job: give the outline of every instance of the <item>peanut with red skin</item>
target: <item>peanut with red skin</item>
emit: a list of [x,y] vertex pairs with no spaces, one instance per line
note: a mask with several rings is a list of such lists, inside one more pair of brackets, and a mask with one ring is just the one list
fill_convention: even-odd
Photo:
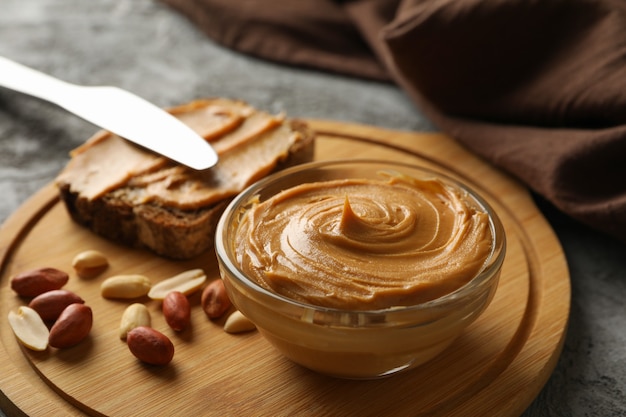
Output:
[[162,310],[166,321],[171,328],[176,331],[181,331],[188,327],[190,323],[191,313],[191,309],[190,304],[186,296],[182,292],[176,291],[172,291],[167,294],[162,303]]
[[23,272],[14,276],[11,280],[11,287],[18,295],[26,297],[35,297],[45,292],[62,288],[69,281],[69,275],[63,271],[53,268],[41,268]]
[[127,344],[129,349],[134,356],[142,362],[154,365],[165,365],[171,362],[173,358],[175,350],[172,342],[167,336],[153,328],[145,326],[139,326],[129,331],[127,335]]
[[78,303],[74,303],[65,308],[55,323],[50,330],[49,341],[50,346],[58,348],[67,348],[79,344],[89,333],[93,323],[93,316],[92,309],[87,305]]
[[231,301],[228,296],[225,288],[224,283],[221,279],[216,279],[205,287],[201,295],[201,305],[203,310],[208,317],[212,319],[221,317],[232,305]]
[[84,300],[76,294],[67,290],[60,289],[58,290],[53,290],[40,294],[31,300],[28,306],[37,312],[43,320],[48,322],[56,320],[67,306],[76,303],[84,304]]

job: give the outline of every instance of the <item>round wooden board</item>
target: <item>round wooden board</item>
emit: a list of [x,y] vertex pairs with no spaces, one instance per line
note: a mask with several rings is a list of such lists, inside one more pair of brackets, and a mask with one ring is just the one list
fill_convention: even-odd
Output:
[[[444,135],[401,132],[337,122],[313,120],[311,124],[319,133],[315,159],[370,158],[400,160],[434,168],[469,183],[493,205],[505,225],[508,249],[499,287],[490,307],[447,351],[418,369],[381,380],[361,381],[339,380],[314,373],[285,360],[256,332],[230,336],[222,330],[223,321],[209,321],[199,307],[199,295],[191,296],[193,311],[191,328],[179,334],[168,329],[156,301],[144,300],[152,312],[153,326],[170,336],[177,349],[173,362],[164,368],[141,365],[117,336],[120,315],[129,303],[102,299],[99,294],[99,283],[108,276],[124,273],[142,273],[155,282],[191,268],[202,267],[211,280],[219,277],[213,253],[185,262],[168,261],[145,251],[126,248],[102,239],[70,221],[52,183],[31,198],[0,228],[0,356],[1,386],[0,407],[9,415],[24,413],[31,416],[90,415],[123,416],[186,415],[254,415],[377,416],[381,415],[518,416],[527,408],[550,376],[562,348],[569,311],[570,289],[566,260],[554,234],[523,186],[474,156]],[[8,325],[7,312],[27,302],[10,291],[9,280],[17,272],[47,265],[67,271],[71,277],[66,287],[82,296],[94,311],[94,325],[89,338],[74,348],[37,353],[21,348]],[[103,275],[90,280],[77,278],[70,267],[73,256],[84,249],[98,249],[108,255],[111,265]]]

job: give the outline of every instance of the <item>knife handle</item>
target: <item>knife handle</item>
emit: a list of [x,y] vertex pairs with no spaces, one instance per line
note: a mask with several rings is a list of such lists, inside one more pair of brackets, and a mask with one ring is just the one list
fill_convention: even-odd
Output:
[[63,105],[64,97],[76,86],[15,62],[4,57],[0,56],[0,86],[1,86],[51,102],[59,105]]
[[0,56],[0,85],[31,96],[46,100],[61,107],[91,123],[194,169],[203,170],[211,167],[218,162],[218,156],[209,143],[196,132],[172,115],[151,103],[129,92],[113,86],[84,86],[68,83]]

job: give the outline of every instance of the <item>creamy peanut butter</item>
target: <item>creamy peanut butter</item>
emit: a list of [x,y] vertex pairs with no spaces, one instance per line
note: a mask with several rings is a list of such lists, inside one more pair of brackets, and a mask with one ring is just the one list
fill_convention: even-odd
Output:
[[216,99],[208,101],[199,100],[172,110],[173,114],[212,144],[219,156],[219,163],[213,168],[202,171],[196,171],[169,161],[165,158],[131,144],[116,135],[105,133],[99,135],[74,151],[70,162],[57,179],[58,184],[71,184],[71,191],[89,200],[94,200],[114,190],[124,187],[131,204],[142,204],[154,202],[162,206],[186,209],[195,209],[212,205],[243,190],[248,185],[271,172],[277,164],[302,137],[287,124],[283,115],[273,115],[257,110],[243,102],[223,99]]
[[422,180],[400,175],[384,174],[380,180],[366,179],[330,180],[303,184],[286,190],[263,202],[255,204],[244,216],[238,230],[234,248],[238,263],[245,273],[265,288],[295,300],[315,305],[343,309],[370,310],[409,305],[434,299],[454,291],[475,277],[492,251],[493,241],[488,215],[460,189],[451,187],[438,180]]

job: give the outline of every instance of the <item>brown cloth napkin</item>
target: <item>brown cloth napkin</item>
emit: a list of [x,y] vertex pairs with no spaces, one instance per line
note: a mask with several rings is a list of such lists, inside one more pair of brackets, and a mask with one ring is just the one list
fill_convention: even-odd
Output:
[[404,89],[418,107],[439,128],[494,164],[516,176],[562,211],[594,228],[626,240],[626,2],[622,0],[333,0],[163,0],[187,16],[217,42],[239,51],[275,61],[377,80],[395,82]]

